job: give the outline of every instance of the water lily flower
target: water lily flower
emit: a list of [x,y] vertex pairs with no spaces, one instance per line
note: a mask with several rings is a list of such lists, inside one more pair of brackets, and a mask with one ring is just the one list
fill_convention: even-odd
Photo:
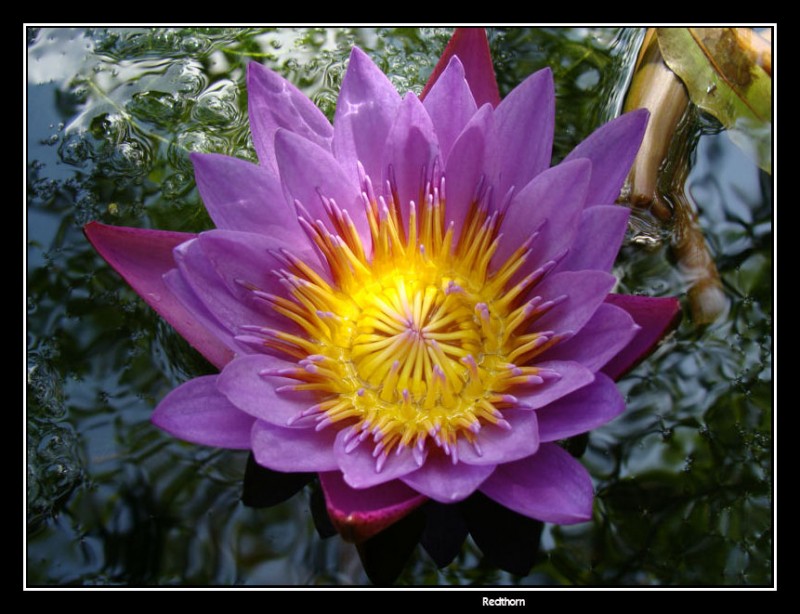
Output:
[[593,487],[589,472],[557,442],[602,425],[622,412],[625,404],[613,381],[648,353],[677,315],[678,301],[611,294],[617,280],[610,272],[626,230],[629,209],[614,204],[644,134],[647,112],[627,113],[599,129],[551,168],[555,97],[551,71],[536,71],[500,101],[485,33],[477,29],[457,30],[421,96],[399,93],[363,51],[353,48],[332,124],[293,84],[256,62],[248,66],[249,117],[259,164],[215,154],[192,154],[198,188],[216,228],[196,235],[89,224],[85,232],[98,251],[142,297],[221,372],[184,382],[158,404],[152,422],[178,438],[199,444],[251,451],[257,465],[282,474],[318,474],[330,520],[342,535],[357,542],[373,537],[430,499],[448,505],[478,493],[516,513],[545,522],[576,523],[592,518]]

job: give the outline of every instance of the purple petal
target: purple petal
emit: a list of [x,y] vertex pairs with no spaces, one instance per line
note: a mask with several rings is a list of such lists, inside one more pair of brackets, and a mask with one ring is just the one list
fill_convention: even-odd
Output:
[[415,94],[409,93],[403,100],[387,138],[382,167],[383,171],[383,186],[389,179],[394,178],[400,208],[406,220],[409,203],[412,199],[419,206],[426,182],[433,180],[433,164],[439,153],[439,149],[431,118]]
[[330,152],[333,129],[326,117],[300,90],[278,74],[252,61],[248,66],[247,79],[249,118],[254,144],[261,164],[277,172],[274,144],[275,132],[280,128],[287,129]]
[[466,78],[475,101],[478,106],[488,103],[495,107],[500,103],[500,98],[485,30],[481,28],[457,28],[452,36],[419,98],[425,99],[444,71],[453,56],[458,56],[464,67]]
[[523,515],[543,521],[561,524],[571,524],[589,520],[592,516],[593,489],[591,479],[585,468],[568,453],[554,443],[543,444],[535,455],[515,462],[499,466],[492,475],[480,488],[482,492],[502,505]]
[[627,346],[640,329],[626,311],[605,302],[600,305],[586,325],[574,336],[541,354],[540,359],[547,360],[574,361],[582,364],[595,373]]
[[281,183],[275,175],[264,167],[258,166],[246,161],[222,155],[192,153],[190,157],[194,166],[197,185],[206,208],[215,224],[219,228],[274,235],[288,233],[294,230],[298,238],[302,237],[294,211],[286,202]]
[[259,464],[272,470],[289,473],[300,472],[316,472],[333,471],[338,467],[333,451],[335,433],[329,429],[318,432],[312,429],[285,428],[257,420],[252,430],[252,448],[255,459]]
[[649,116],[647,109],[640,109],[623,115],[600,127],[575,148],[564,160],[567,161],[578,158],[589,158],[593,166],[592,180],[590,185],[588,202],[594,204],[611,204],[616,200],[642,141]]
[[458,240],[466,216],[475,198],[477,188],[483,174],[486,140],[493,122],[493,108],[489,105],[483,105],[473,117],[455,141],[446,162],[445,171],[446,216],[448,221],[455,221],[455,231],[454,242]]
[[247,304],[241,300],[239,295],[232,293],[227,283],[219,275],[203,250],[198,238],[175,248],[174,257],[183,278],[192,291],[208,310],[227,330],[232,335],[241,334],[241,325],[254,325],[267,326],[274,325],[276,321],[281,322],[278,315],[271,311],[268,307],[255,304],[252,300]]
[[566,271],[549,275],[531,291],[533,295],[541,296],[546,300],[554,300],[563,296],[567,297],[537,320],[534,327],[538,330],[553,330],[558,333],[567,332],[577,333],[592,316],[616,283],[614,276],[600,271]]
[[505,215],[501,230],[503,238],[495,255],[495,262],[502,263],[538,230],[539,232],[534,245],[533,260],[530,266],[535,268],[564,251],[571,245],[582,212],[591,174],[591,163],[587,160],[577,160],[572,162],[558,165],[541,173],[520,190],[512,200]]
[[83,227],[87,237],[98,252],[152,308],[168,322],[211,363],[221,369],[234,355],[215,335],[209,335],[207,330],[192,317],[190,313],[164,283],[163,274],[174,268],[173,249],[178,245],[193,238],[193,234],[108,226],[93,222]]
[[554,128],[555,100],[552,72],[547,68],[530,75],[505,98],[495,110],[495,126],[487,154],[487,176],[494,182],[497,199],[501,199],[512,186],[520,190],[535,176],[550,166]]
[[339,432],[334,448],[338,461],[339,467],[343,473],[345,482],[350,486],[357,489],[368,488],[391,481],[418,469],[420,467],[407,447],[400,455],[396,455],[394,449],[389,453],[380,471],[377,470],[376,459],[373,455],[374,445],[371,439],[367,439],[348,453],[346,436],[348,429]]
[[542,442],[549,442],[574,436],[591,430],[605,424],[623,412],[625,408],[625,402],[613,381],[602,373],[598,373],[594,382],[567,396],[541,409],[537,413],[539,421],[539,432]]
[[453,464],[450,457],[441,454],[435,453],[430,455],[423,466],[416,471],[400,478],[402,482],[419,492],[441,503],[452,503],[463,500],[474,492],[489,476],[494,471],[495,465],[471,465],[460,462]]
[[495,465],[520,459],[535,453],[539,445],[539,433],[537,423],[537,412],[528,410],[504,409],[502,413],[505,420],[511,425],[511,429],[506,429],[487,423],[483,424],[480,432],[476,435],[477,447],[460,437],[458,441],[458,457],[461,462],[474,465]]
[[[275,312],[254,294],[254,290],[282,296],[288,294],[274,271],[284,268],[284,264],[273,255],[273,251],[292,245],[283,242],[284,236],[277,237],[242,232],[219,230],[213,230],[199,234],[197,239],[205,257],[227,288],[230,294],[240,303],[258,313],[261,320],[274,322],[282,329],[289,329],[289,320]],[[311,260],[313,253],[304,240],[291,252],[307,263]],[[254,322],[240,322],[245,324]]]
[[383,175],[380,165],[386,140],[397,110],[401,102],[401,97],[388,79],[364,52],[357,48],[353,48],[338,99],[334,122],[333,150],[337,158],[350,176],[357,177],[357,162],[360,161],[364,166],[366,172],[375,182]]
[[433,86],[424,102],[424,106],[433,121],[443,160],[446,161],[453,144],[470,119],[477,112],[477,106],[465,78],[464,69],[458,57],[452,57],[443,73]]
[[606,302],[625,310],[641,328],[631,342],[613,359],[603,368],[603,372],[616,380],[626,373],[653,351],[658,342],[674,327],[678,324],[681,314],[680,302],[675,298],[660,298],[612,294],[607,297]]
[[226,396],[228,400],[241,410],[262,421],[281,427],[287,427],[300,413],[314,404],[304,395],[299,395],[288,392],[280,393],[276,390],[280,386],[293,384],[293,380],[274,376],[260,375],[264,371],[273,372],[294,367],[293,364],[270,355],[256,354],[237,358],[225,367],[219,377],[217,384],[220,393]]
[[276,133],[275,142],[276,154],[282,180],[289,199],[299,201],[315,219],[327,220],[328,216],[323,205],[322,197],[333,199],[341,209],[347,210],[361,236],[368,236],[366,219],[363,205],[360,200],[360,189],[356,182],[357,174],[348,176],[341,165],[330,153],[316,145],[290,132],[280,130]]
[[367,489],[356,490],[346,484],[339,471],[321,473],[319,477],[325,496],[327,511],[334,526],[344,539],[353,542],[359,542],[373,536],[402,518],[425,502],[426,498],[411,489],[398,480],[389,482]]
[[198,444],[223,448],[250,449],[250,434],[255,420],[232,405],[216,388],[217,375],[198,377],[183,384],[169,393],[157,406],[151,418],[152,422],[161,429],[180,439]]
[[595,374],[589,369],[577,362],[543,361],[536,361],[535,366],[542,369],[553,371],[559,375],[556,379],[545,378],[544,383],[527,389],[523,388],[514,390],[514,395],[518,400],[520,406],[529,409],[539,409],[591,383],[595,378]]
[[625,235],[630,210],[624,207],[615,205],[599,205],[590,207],[582,212],[575,236],[568,256],[560,262],[556,270],[591,270],[610,271],[613,265]]
[[[203,342],[213,338],[217,340],[230,350],[230,360],[232,360],[235,354],[248,354],[254,352],[250,347],[240,344],[235,338],[235,333],[224,326],[210,311],[185,280],[179,270],[173,269],[162,276],[165,285],[187,311],[187,318],[191,319],[194,325],[205,331]],[[221,369],[226,365],[217,365]]]

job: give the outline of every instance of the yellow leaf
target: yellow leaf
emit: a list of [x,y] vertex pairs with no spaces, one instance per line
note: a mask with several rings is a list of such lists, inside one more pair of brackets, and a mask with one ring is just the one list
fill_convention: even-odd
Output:
[[771,77],[754,59],[754,55],[747,50],[752,47],[736,28],[658,28],[657,35],[660,49],[666,63],[683,81],[694,104],[715,117],[729,130],[733,141],[753,157],[761,168],[770,173],[772,164],[771,125],[772,98],[771,93]]

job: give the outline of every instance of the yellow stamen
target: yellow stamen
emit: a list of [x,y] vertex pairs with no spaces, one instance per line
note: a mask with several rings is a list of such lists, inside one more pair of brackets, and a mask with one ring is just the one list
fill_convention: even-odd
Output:
[[297,205],[300,224],[328,262],[332,284],[291,254],[280,253],[288,269],[278,273],[291,298],[258,294],[266,303],[302,328],[304,336],[272,331],[263,332],[263,344],[298,359],[298,368],[281,375],[295,380],[290,389],[316,392],[320,402],[302,414],[316,416],[318,430],[335,423],[348,430],[347,451],[372,436],[378,471],[390,453],[412,448],[419,463],[426,449],[436,444],[456,462],[458,440],[468,441],[480,454],[479,433],[483,425],[510,428],[500,410],[517,404],[512,389],[545,383],[535,366],[517,366],[561,340],[550,331],[532,331],[533,324],[550,303],[538,297],[522,302],[544,273],[538,271],[511,283],[532,252],[529,241],[491,271],[489,266],[498,249],[501,216],[491,212],[485,201],[472,203],[456,242],[454,224],[447,219],[443,185],[422,184],[419,200],[402,208],[392,182],[387,182],[386,198],[376,196],[370,181],[361,168],[363,201],[372,246],[364,246],[351,217],[334,202],[323,198],[331,230],[319,220],[312,221],[301,205]]

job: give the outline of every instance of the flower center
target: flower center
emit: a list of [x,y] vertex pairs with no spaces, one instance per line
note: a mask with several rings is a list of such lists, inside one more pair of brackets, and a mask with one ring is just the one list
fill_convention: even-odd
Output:
[[304,336],[266,330],[264,344],[298,359],[297,367],[280,374],[295,380],[294,390],[315,391],[320,401],[295,419],[316,417],[318,430],[333,424],[348,428],[348,450],[372,436],[378,471],[391,451],[411,447],[421,464],[432,442],[457,462],[457,442],[463,438],[481,454],[477,435],[487,423],[509,429],[501,410],[519,404],[510,389],[537,386],[558,374],[530,365],[531,359],[560,340],[552,331],[535,331],[534,321],[559,302],[528,294],[555,263],[550,262],[523,278],[519,270],[528,258],[533,237],[493,272],[488,266],[498,246],[501,215],[490,212],[484,198],[476,198],[456,241],[454,224],[445,225],[444,180],[423,190],[419,215],[414,201],[408,204],[406,221],[393,198],[375,197],[369,178],[363,177],[363,197],[372,241],[370,256],[348,215],[332,201],[324,200],[332,229],[311,219],[298,205],[300,223],[328,263],[332,284],[289,253],[283,253],[288,267],[279,273],[293,298],[269,297],[272,307],[301,326]]

